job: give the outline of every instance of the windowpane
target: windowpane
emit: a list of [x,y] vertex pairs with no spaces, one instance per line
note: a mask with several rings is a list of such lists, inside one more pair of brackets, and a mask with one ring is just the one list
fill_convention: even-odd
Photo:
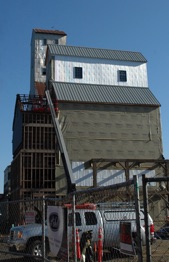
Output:
[[82,78],[82,67],[75,67],[75,78]]
[[121,71],[120,69],[119,74],[120,81],[125,82],[127,81],[127,76],[126,71],[122,70]]
[[42,69],[42,75],[46,75],[46,68],[44,66]]
[[85,215],[86,225],[96,225],[97,223],[97,219],[95,213],[91,212],[85,212]]
[[[76,212],[75,214],[76,220],[76,226],[81,226],[81,220],[80,213]],[[73,221],[72,218],[73,220],[72,213],[70,213],[68,219],[68,224],[69,226],[73,226]]]
[[47,39],[43,39],[43,45],[47,45]]

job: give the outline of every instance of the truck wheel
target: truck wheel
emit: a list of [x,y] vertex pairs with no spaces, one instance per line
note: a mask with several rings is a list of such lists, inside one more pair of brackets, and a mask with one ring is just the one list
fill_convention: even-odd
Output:
[[43,250],[42,241],[38,240],[36,240],[31,243],[30,244],[28,248],[28,253],[34,256],[41,257],[42,257]]
[[[30,242],[27,248],[27,250],[29,254],[37,257],[37,259],[35,257],[34,260],[39,260],[38,259],[38,257],[42,257],[43,253],[43,248],[42,241],[40,240],[32,240],[31,244]],[[46,246],[46,257],[48,257],[49,253],[49,244],[47,240],[45,244]]]

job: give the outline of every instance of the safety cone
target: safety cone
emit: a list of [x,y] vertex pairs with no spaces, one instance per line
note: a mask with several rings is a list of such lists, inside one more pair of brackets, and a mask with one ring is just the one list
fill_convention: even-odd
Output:
[[80,259],[81,257],[80,243],[80,238],[78,229],[76,229],[76,247],[77,259]]
[[102,262],[103,260],[102,261],[103,255],[103,231],[101,227],[100,226],[98,233],[98,262]]

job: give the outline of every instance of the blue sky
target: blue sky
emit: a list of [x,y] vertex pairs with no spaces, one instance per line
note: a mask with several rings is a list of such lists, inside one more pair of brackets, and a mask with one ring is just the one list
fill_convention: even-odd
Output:
[[169,0],[72,0],[0,0],[0,86],[1,94],[0,99],[0,119],[1,123],[0,128],[0,193],[3,193],[3,183],[4,169],[12,162],[12,125],[14,113],[16,94],[28,94],[30,86],[30,45],[32,30],[34,28],[63,30],[67,35],[67,45],[83,46],[113,49],[118,50],[140,51],[148,61],[148,73],[149,87],[161,104],[161,115],[164,157],[169,160],[169,86],[169,71]]

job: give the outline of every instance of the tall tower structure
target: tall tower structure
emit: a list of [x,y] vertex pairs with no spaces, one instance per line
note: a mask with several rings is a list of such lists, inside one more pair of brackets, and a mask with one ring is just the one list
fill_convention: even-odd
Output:
[[44,89],[44,84],[46,81],[46,67],[45,62],[47,45],[49,44],[66,45],[66,41],[67,35],[65,32],[57,30],[32,29],[31,48],[31,58],[30,79],[30,95],[42,94],[40,93],[44,91],[39,89]]

